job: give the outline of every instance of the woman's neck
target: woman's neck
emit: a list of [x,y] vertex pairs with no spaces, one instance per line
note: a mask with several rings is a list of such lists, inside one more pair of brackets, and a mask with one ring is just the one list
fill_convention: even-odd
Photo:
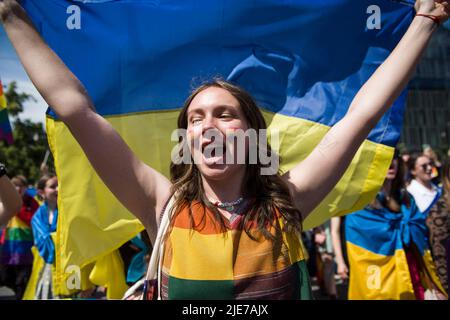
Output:
[[56,210],[57,206],[57,203],[53,203],[53,202],[46,201],[47,206],[48,210],[52,212]]
[[230,202],[234,201],[244,196],[243,193],[243,186],[244,182],[245,170],[234,175],[230,176],[225,180],[213,180],[203,177],[203,186],[206,197],[211,201]]

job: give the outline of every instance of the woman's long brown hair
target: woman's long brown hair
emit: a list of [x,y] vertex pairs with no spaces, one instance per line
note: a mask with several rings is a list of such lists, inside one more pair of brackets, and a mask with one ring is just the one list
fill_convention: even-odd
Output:
[[[393,212],[401,212],[401,205],[404,204],[408,207],[411,205],[409,196],[406,190],[405,172],[404,174],[405,165],[404,162],[397,149],[396,148],[392,162],[397,159],[397,172],[395,177],[391,182],[391,186],[389,194],[386,194],[383,203],[379,203],[383,206]],[[372,202],[372,206],[375,205],[378,200],[376,199]]]
[[[244,180],[245,197],[252,200],[251,207],[246,213],[242,222],[246,233],[253,239],[255,239],[250,226],[256,224],[256,231],[260,232],[266,239],[274,239],[273,235],[269,230],[271,226],[278,226],[274,223],[277,209],[284,221],[284,230],[290,232],[294,231],[301,232],[301,213],[294,205],[288,187],[278,173],[274,175],[261,175],[261,168],[265,167],[258,158],[257,164],[246,164],[246,172]],[[201,174],[194,162],[177,164],[172,161],[170,169],[172,190],[175,196],[174,211],[175,217],[183,208],[188,207],[192,227],[194,222],[192,208],[193,202],[199,202],[213,213],[220,224],[222,233],[226,230],[226,220],[213,204],[209,202],[205,195],[203,187]],[[178,118],[178,129],[187,129],[188,123],[188,109],[193,99],[201,92],[211,87],[221,88],[227,91],[237,99],[244,114],[249,127],[257,131],[268,128],[261,112],[252,98],[246,91],[235,85],[220,79],[216,79],[200,86],[192,92],[185,102]],[[268,143],[268,156],[274,152]],[[201,220],[203,224],[206,214],[205,210]],[[259,155],[259,141],[257,141],[257,150]],[[182,138],[179,143],[186,143]],[[182,157],[182,147],[179,155]]]

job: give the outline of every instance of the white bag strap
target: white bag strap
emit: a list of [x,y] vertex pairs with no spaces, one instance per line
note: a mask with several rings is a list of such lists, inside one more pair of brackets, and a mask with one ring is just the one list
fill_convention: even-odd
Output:
[[[174,201],[174,197],[173,194],[166,204],[163,210],[159,227],[156,239],[153,245],[153,248],[146,275],[143,280],[147,280],[158,279],[158,301],[160,298],[160,289],[161,283],[160,278],[162,261],[161,256],[164,252],[164,237],[170,224],[170,218]],[[124,296],[127,297],[138,288],[142,284],[142,280],[140,280],[127,290]]]
[[174,201],[174,196],[172,195],[165,207],[163,211],[161,220],[158,232],[157,237],[153,246],[153,249],[147,272],[145,279],[147,280],[156,279],[158,280],[158,300],[160,300],[161,274],[162,264],[162,260],[161,255],[164,254],[164,242],[163,240],[170,224],[170,217]]

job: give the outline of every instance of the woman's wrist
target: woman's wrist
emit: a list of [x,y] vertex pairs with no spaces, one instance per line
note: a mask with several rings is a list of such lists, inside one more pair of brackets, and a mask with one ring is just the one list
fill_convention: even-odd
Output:
[[433,33],[439,26],[437,22],[430,18],[426,16],[416,15],[411,23],[411,27],[413,27],[416,31],[417,32],[426,31],[426,33]]
[[421,19],[423,20],[425,24],[431,24],[435,26],[435,27],[439,27],[441,23],[441,22],[438,16],[432,14],[417,12],[415,18]]

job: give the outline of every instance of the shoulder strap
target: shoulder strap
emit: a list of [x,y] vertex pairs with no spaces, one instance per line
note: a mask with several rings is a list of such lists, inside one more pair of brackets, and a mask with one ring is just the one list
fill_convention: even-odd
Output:
[[147,271],[146,276],[140,280],[136,282],[133,286],[128,289],[124,296],[125,299],[133,294],[133,293],[138,291],[141,286],[143,286],[145,292],[146,281],[158,279],[158,299],[160,299],[160,282],[161,264],[162,260],[160,257],[164,251],[163,244],[164,246],[164,237],[170,224],[170,217],[174,201],[174,197],[173,195],[167,200],[166,204],[162,210],[160,218],[160,224],[155,242],[153,244],[153,248]]
[[163,240],[169,226],[170,222],[170,217],[174,201],[174,196],[172,195],[164,208],[162,212],[160,224],[155,242],[153,245],[153,248],[147,272],[145,279],[147,280],[158,279],[158,300],[160,297],[160,283],[161,263],[162,261],[161,256],[164,251],[164,242]]

